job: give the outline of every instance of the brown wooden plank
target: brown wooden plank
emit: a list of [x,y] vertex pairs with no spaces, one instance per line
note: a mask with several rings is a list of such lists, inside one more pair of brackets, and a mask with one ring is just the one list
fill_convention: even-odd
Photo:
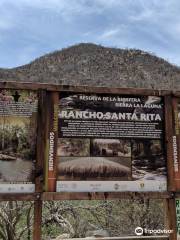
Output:
[[170,91],[166,90],[155,90],[151,89],[135,88],[119,88],[103,87],[99,87],[81,86],[68,86],[62,85],[61,87],[60,85],[58,91],[64,91],[81,92],[98,93],[106,93],[119,94],[126,95],[124,94],[135,95],[151,95],[162,96],[169,95],[170,93]]
[[33,234],[33,240],[41,240],[41,233],[42,217],[42,204],[43,204],[41,200],[38,200],[34,202],[34,219]]
[[111,192],[107,193],[64,193],[66,192],[59,193],[45,192],[41,195],[41,199],[45,201],[62,200],[91,200],[118,199],[139,199],[143,198],[152,199],[167,199],[172,197],[172,194],[168,192],[146,192],[142,193],[132,192],[120,192],[116,193]]
[[168,203],[167,199],[163,199],[164,214],[164,229],[169,229],[169,223],[168,216],[169,218],[168,213]]
[[0,88],[15,89],[22,89],[37,90],[42,89],[50,91],[65,91],[80,92],[99,93],[109,93],[120,94],[125,95],[123,94],[142,95],[152,95],[163,96],[168,95],[172,92],[168,90],[156,90],[152,89],[134,88],[119,88],[103,87],[99,87],[81,86],[61,85],[52,84],[40,83],[20,82],[0,82]]
[[171,191],[175,191],[174,171],[173,156],[173,124],[172,119],[173,115],[172,106],[172,97],[170,96],[166,96],[164,97],[165,101],[164,100],[165,104],[165,146],[167,159],[167,163],[168,181],[168,190]]
[[47,112],[48,112],[47,116],[48,120],[47,121],[48,123],[47,128],[48,134],[46,134],[46,150],[47,148],[46,155],[46,175],[46,180],[45,178],[46,184],[46,191],[53,192],[57,191],[56,190],[56,169],[57,165],[56,160],[57,154],[57,150],[58,130],[58,111],[59,97],[59,93],[57,92],[49,92],[48,97],[49,98],[47,98],[49,102],[47,106],[48,108]]
[[87,239],[92,240],[143,240],[141,239],[148,240],[169,240],[168,236],[164,236],[166,235],[162,236],[157,235],[155,236],[131,236],[115,237],[108,237],[98,238],[100,237],[96,238],[90,238],[92,239],[88,238],[68,238],[68,240],[89,240]]
[[2,81],[4,82],[0,82],[0,88],[12,89],[27,90],[35,90],[44,89],[46,88],[42,86],[45,84],[36,83],[24,82],[20,82],[14,81],[10,82]]
[[180,131],[179,127],[178,112],[178,102],[179,98],[173,97],[173,114],[172,118],[173,124],[173,154],[174,172],[174,178],[176,189],[176,191],[179,191],[180,189],[180,150],[179,152],[180,146]]
[[40,195],[35,193],[29,194],[31,193],[1,193],[0,196],[0,201],[33,201],[38,199],[39,197],[40,199]]
[[44,137],[45,135],[44,144],[45,147],[44,152],[44,191],[48,191],[48,167],[49,151],[49,131],[50,119],[49,115],[50,117],[50,109],[51,105],[49,100],[51,95],[51,92],[47,92],[46,94],[45,105],[46,106],[45,109],[45,116],[46,116],[45,120]]
[[42,90],[40,90],[38,94],[38,112],[37,116],[38,120],[37,129],[37,149],[35,169],[35,191],[38,192],[42,192],[43,190],[43,172],[44,162],[44,158],[45,140],[44,142],[45,136],[45,130],[44,132],[45,126],[45,122],[46,118],[45,111],[45,107],[46,91]]
[[175,199],[173,198],[169,199],[166,199],[167,202],[166,207],[166,212],[168,224],[167,223],[168,227],[167,225],[168,230],[173,230],[173,233],[170,234],[169,239],[170,240],[177,240],[177,236],[176,221],[176,212]]

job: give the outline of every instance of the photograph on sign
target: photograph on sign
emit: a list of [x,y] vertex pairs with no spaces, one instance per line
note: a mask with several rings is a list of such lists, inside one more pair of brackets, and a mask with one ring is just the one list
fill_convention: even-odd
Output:
[[0,92],[0,192],[34,192],[34,175],[33,171],[34,165],[36,158],[36,143],[37,121],[37,105],[38,101],[36,93],[32,91],[20,90],[9,90],[1,89]]
[[58,178],[57,185],[57,191],[70,191],[74,192],[95,191],[165,191],[167,187],[166,160],[164,153],[164,106],[162,97],[150,96],[139,96],[98,94],[92,94],[84,93],[80,94],[64,92],[60,94],[58,121],[59,130],[58,135],[57,160],[57,174]]
[[[58,156],[60,160],[58,167],[58,173],[60,179],[69,180],[106,180],[109,178],[116,180],[131,180],[131,154],[130,143],[125,140],[107,139],[71,139],[65,138],[63,139],[59,139],[58,150]],[[126,144],[127,146],[127,152],[122,152],[121,146]],[[129,144],[129,150],[128,148]]]

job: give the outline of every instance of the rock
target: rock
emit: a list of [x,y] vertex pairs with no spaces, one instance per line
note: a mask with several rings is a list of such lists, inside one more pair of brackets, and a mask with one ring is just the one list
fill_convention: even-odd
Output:
[[2,154],[0,152],[0,160],[9,161],[18,159],[16,157],[8,156],[10,155]]
[[62,240],[69,239],[70,238],[70,234],[62,234],[60,235],[54,239],[51,240]]
[[89,231],[86,233],[86,237],[96,237],[94,238],[101,237],[109,237],[110,236],[107,230],[99,229],[100,230]]

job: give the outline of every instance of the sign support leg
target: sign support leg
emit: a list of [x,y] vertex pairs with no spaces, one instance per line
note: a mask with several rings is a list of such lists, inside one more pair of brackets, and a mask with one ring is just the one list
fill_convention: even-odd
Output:
[[165,207],[166,221],[165,219],[166,224],[165,225],[166,229],[171,230],[173,230],[173,233],[170,234],[169,239],[170,240],[177,240],[177,236],[176,221],[176,212],[175,199],[173,198],[171,199],[166,199],[165,202]]
[[38,200],[34,202],[34,219],[33,234],[33,240],[41,240],[41,232],[42,216],[42,200]]

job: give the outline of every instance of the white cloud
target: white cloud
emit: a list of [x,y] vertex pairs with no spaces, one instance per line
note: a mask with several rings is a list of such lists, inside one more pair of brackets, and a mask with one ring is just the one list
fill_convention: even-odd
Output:
[[136,21],[148,21],[148,19],[151,23],[155,23],[159,24],[163,22],[161,21],[164,20],[164,24],[165,24],[167,20],[175,21],[177,14],[175,14],[175,11],[178,11],[178,7],[180,11],[180,1],[178,4],[178,0],[174,0],[168,1],[170,0],[164,0],[163,2],[158,0],[152,0],[148,1],[144,0],[138,0],[132,4],[129,5],[129,7],[137,10],[132,11],[130,16],[129,17],[131,20]]
[[[118,5],[122,5],[124,4],[124,0],[80,0],[15,0],[1,0],[0,4],[1,6],[4,4],[11,4],[18,7],[22,6],[26,6],[38,8],[60,9],[64,9],[65,7],[69,9],[73,9],[72,8],[76,10],[81,9],[88,9],[92,7],[96,7],[100,6],[104,8],[108,8],[113,7]],[[127,0],[128,2],[132,0]]]
[[[93,0],[92,1],[80,0],[0,0],[0,19],[2,18],[1,13],[1,9],[9,9],[10,11],[9,16],[11,13],[13,8],[13,12],[15,12],[19,10],[26,12],[32,11],[34,8],[34,10],[43,11],[47,13],[49,13],[49,15],[56,15],[62,18],[65,22],[69,23],[73,21],[75,17],[91,15],[92,14],[101,14],[103,10],[103,9],[102,5],[100,5]],[[112,1],[114,0],[109,0]]]
[[86,1],[84,0],[1,0],[1,7],[5,6],[8,4],[20,9],[25,8],[31,8],[51,10],[56,12],[60,12],[62,11],[66,13],[79,13],[85,11],[86,14],[88,12],[86,11],[92,10],[91,7],[91,5],[86,4]]
[[[105,10],[116,7],[117,6],[122,6],[123,8],[124,2],[126,6],[126,3],[122,0],[0,0],[0,7],[6,7],[7,5],[15,7],[17,9],[29,8],[33,8],[41,10],[46,10],[53,11],[59,13],[60,13],[65,16],[71,16],[75,14],[81,14],[83,15],[97,13],[97,14],[101,13]],[[127,2],[131,1],[132,0],[127,0]]]
[[[18,46],[25,45],[34,45],[40,47],[36,51],[42,52],[41,48],[48,50],[52,45],[54,48],[64,46],[67,44],[79,41],[90,42],[88,41],[99,42],[102,44],[120,47],[134,47],[153,50],[158,48],[162,51],[167,48],[166,54],[172,54],[176,44],[178,49],[178,43],[180,39],[180,0],[166,0],[162,1],[156,0],[78,0],[0,0],[0,38],[5,44],[5,38],[11,42],[11,37],[14,36]],[[24,48],[20,61],[25,61],[33,55],[33,51]],[[14,32],[18,32],[19,35],[16,37]],[[65,28],[62,36],[61,29]],[[8,31],[12,29],[16,31]]]
[[[126,4],[124,0],[92,0],[92,3],[93,1],[95,5],[100,6],[103,8],[112,8],[116,6],[123,6],[123,4]],[[130,0],[126,0],[128,1]]]
[[106,40],[114,37],[118,35],[120,31],[120,29],[116,28],[118,29],[110,29],[106,30],[98,37],[100,41],[101,40]]
[[129,16],[129,20],[134,24],[140,28],[145,31],[151,31],[152,37],[154,36],[156,39],[165,43],[171,38],[173,38],[177,42],[180,38],[180,14],[179,16],[180,8],[180,1],[176,0],[163,0],[165,1],[153,0],[149,1],[143,0],[137,0],[135,4],[139,7],[134,12],[133,10]]

